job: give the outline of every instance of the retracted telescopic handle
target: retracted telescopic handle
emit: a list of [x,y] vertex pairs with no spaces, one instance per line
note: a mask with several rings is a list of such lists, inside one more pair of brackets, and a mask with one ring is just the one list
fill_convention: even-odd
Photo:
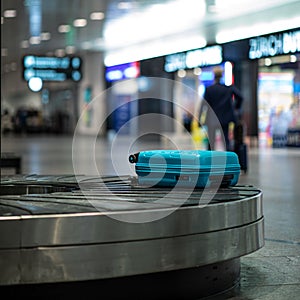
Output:
[[136,163],[138,160],[139,153],[136,153],[129,156],[129,162],[132,163]]

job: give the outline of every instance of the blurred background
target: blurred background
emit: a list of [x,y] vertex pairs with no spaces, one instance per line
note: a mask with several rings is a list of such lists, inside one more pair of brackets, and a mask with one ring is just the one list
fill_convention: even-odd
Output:
[[[218,65],[224,69],[223,84],[239,87],[244,99],[242,109],[243,139],[248,147],[248,173],[241,172],[239,184],[258,186],[264,193],[265,248],[242,259],[241,299],[298,299],[300,291],[299,263],[300,227],[299,219],[300,107],[300,0],[31,0],[1,0],[1,174],[21,173],[26,174],[58,175],[63,178],[65,174],[106,175],[123,175],[134,174],[134,166],[128,162],[128,154],[147,149],[182,148],[207,149],[207,138],[194,118],[199,118],[198,110],[206,87],[213,83],[213,69]],[[222,149],[219,133],[216,137],[217,149]],[[233,127],[229,137],[233,141]]]
[[[134,116],[152,112],[168,116],[190,130],[191,117],[190,112],[194,112],[206,86],[213,82],[212,68],[220,64],[225,70],[224,82],[228,85],[234,83],[242,92],[245,98],[243,109],[247,140],[251,143],[272,147],[299,146],[300,52],[300,0],[226,0],[125,0],[54,0],[50,1],[36,0],[2,0],[1,6],[1,135],[72,135],[77,124],[79,132],[84,135],[97,135],[107,137],[115,133]],[[173,122],[162,122],[158,120],[150,125],[172,134],[184,134],[181,127],[175,126]],[[144,130],[149,124],[135,124],[122,133],[129,135]],[[88,105],[97,97],[109,88],[110,92],[96,105]],[[156,77],[173,80],[150,85],[148,77]],[[149,94],[154,93],[154,99],[148,101]],[[184,106],[187,110],[179,109],[177,104]],[[103,122],[100,132],[97,123]],[[126,82],[126,88],[118,83]],[[135,99],[143,99],[137,102],[131,102]],[[168,99],[166,103],[158,99]],[[189,88],[196,93],[190,93]]]

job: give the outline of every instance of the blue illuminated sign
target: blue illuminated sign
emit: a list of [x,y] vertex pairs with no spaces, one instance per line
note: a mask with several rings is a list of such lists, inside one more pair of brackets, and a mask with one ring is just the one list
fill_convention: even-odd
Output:
[[133,62],[129,63],[107,67],[106,70],[105,74],[106,80],[110,82],[113,81],[121,80],[126,79],[136,78],[138,77],[140,73],[140,69],[139,62]]
[[295,31],[287,32],[277,34],[273,34],[266,36],[261,36],[249,39],[249,59],[259,59],[265,57],[270,57],[278,55],[291,54],[298,52],[300,52],[300,30]]
[[33,77],[38,77],[45,81],[64,81],[69,79],[75,81],[80,81],[82,77],[81,67],[82,63],[81,58],[77,57],[45,57],[39,56],[29,55],[23,57],[23,77],[27,82]]
[[217,65],[221,63],[223,59],[222,50],[222,46],[216,45],[218,46],[205,47],[205,48],[193,50],[181,53],[172,54],[166,56],[164,68],[166,72],[172,72],[177,71],[183,69],[189,69],[197,67],[201,67],[213,65]]

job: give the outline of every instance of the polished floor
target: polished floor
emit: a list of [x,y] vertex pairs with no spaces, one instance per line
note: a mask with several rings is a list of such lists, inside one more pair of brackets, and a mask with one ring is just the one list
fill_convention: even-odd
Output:
[[[241,263],[242,269],[240,287],[219,299],[234,299],[239,300],[258,299],[265,300],[300,299],[300,163],[300,148],[285,148],[275,149],[263,147],[249,148],[249,168],[247,173],[240,176],[239,184],[248,185],[253,185],[260,188],[263,192],[265,224],[265,246],[258,251],[242,258]],[[27,174],[74,174],[74,167],[77,173],[88,175],[100,174],[105,175],[115,175],[134,174],[133,167],[128,162],[128,154],[140,150],[166,147],[166,145],[156,140],[146,141],[133,141],[129,138],[122,137],[110,141],[104,138],[99,138],[95,141],[92,137],[82,136],[77,138],[75,143],[72,136],[15,136],[9,135],[1,137],[1,152],[13,152],[22,155],[22,173]],[[14,170],[2,170],[3,174]],[[185,143],[185,148],[190,147]]]

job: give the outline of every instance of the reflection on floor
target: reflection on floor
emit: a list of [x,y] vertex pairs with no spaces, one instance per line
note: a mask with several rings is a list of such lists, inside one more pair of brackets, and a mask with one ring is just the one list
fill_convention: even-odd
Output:
[[[283,148],[279,149],[265,148],[250,148],[249,153],[249,169],[247,173],[240,176],[239,183],[253,185],[262,189],[264,197],[265,235],[265,246],[260,250],[242,258],[241,288],[222,299],[261,299],[265,300],[299,299],[300,291],[300,188],[299,180],[300,176],[300,149],[294,148]],[[115,175],[134,174],[133,166],[128,162],[128,155],[140,150],[153,149],[161,149],[166,146],[157,140],[145,141],[139,140],[135,141],[130,138],[123,137],[109,141],[102,137],[96,140],[92,137],[81,136],[75,140],[70,136],[49,136],[37,137],[33,136],[21,137],[8,136],[2,137],[1,152],[14,152],[22,155],[22,169],[24,174],[73,174],[75,169],[77,174],[95,175],[99,174],[108,175]]]

